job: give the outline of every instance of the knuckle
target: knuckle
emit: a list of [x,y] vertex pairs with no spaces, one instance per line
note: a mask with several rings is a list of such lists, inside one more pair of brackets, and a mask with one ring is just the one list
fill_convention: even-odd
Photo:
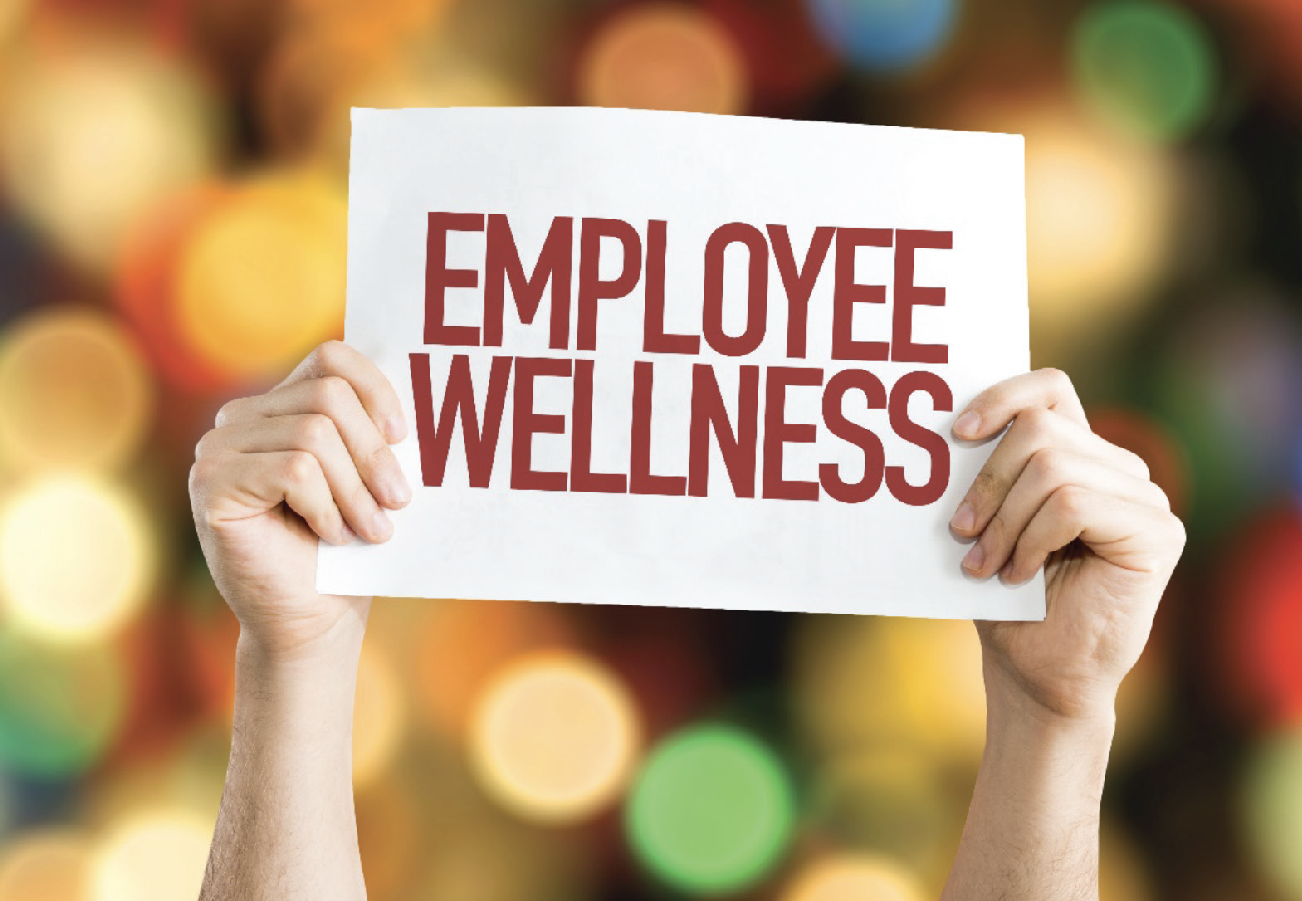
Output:
[[313,455],[305,451],[291,451],[286,456],[284,466],[284,477],[287,483],[300,486],[310,483],[318,468],[317,463]]
[[215,417],[215,427],[219,428],[223,427],[233,421],[240,405],[244,399],[233,399],[223,404],[218,410]]
[[334,428],[332,422],[329,417],[322,414],[305,414],[300,419],[296,427],[297,435],[300,443],[306,448],[320,448],[328,439]]
[[1050,447],[1039,449],[1033,453],[1027,465],[1027,473],[1035,484],[1043,486],[1062,484],[1067,480],[1067,472],[1069,465],[1065,455],[1058,449]]
[[1052,367],[1048,367],[1040,371],[1042,375],[1052,388],[1061,393],[1074,393],[1074,386],[1070,377],[1067,373],[1060,369]]
[[341,341],[334,339],[323,342],[312,352],[319,371],[328,372],[336,371],[342,363],[345,352],[345,344]]
[[1055,491],[1053,499],[1059,513],[1071,520],[1079,519],[1084,512],[1088,501],[1088,492],[1079,486],[1071,485],[1064,485]]
[[1019,423],[1022,423],[1022,430],[1030,436],[1036,442],[1042,444],[1047,443],[1049,437],[1052,433],[1055,415],[1047,408],[1042,406],[1035,406],[1022,411],[1017,418]]
[[316,387],[320,410],[328,412],[337,412],[341,410],[348,396],[352,391],[351,386],[344,378],[334,375],[329,375],[316,380]]
[[1169,497],[1164,489],[1160,486],[1153,482],[1148,482],[1149,490],[1154,504],[1168,513],[1171,512],[1171,505]]
[[1150,468],[1142,456],[1128,449],[1123,449],[1123,453],[1127,462],[1141,478],[1148,479],[1151,477],[1151,473]]

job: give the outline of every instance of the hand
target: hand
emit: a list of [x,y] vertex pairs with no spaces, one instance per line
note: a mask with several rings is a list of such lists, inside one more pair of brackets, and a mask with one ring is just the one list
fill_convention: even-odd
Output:
[[969,490],[950,524],[958,535],[977,538],[962,564],[972,576],[985,579],[997,573],[1006,583],[1021,584],[1045,567],[1048,617],[1042,622],[978,622],[989,699],[994,703],[1010,702],[1056,718],[1110,717],[1118,686],[1143,651],[1160,598],[1183,548],[1186,533],[1140,457],[1105,441],[1090,430],[1082,407],[1067,376],[1055,370],[1042,370],[1003,381],[979,395],[958,417],[953,431],[962,439],[982,439],[996,434],[1012,423]]
[[390,383],[368,359],[342,342],[328,342],[316,348],[280,385],[263,395],[231,401],[219,410],[215,427],[199,441],[189,479],[192,508],[201,543],[216,584],[242,624],[241,640],[278,659],[303,653],[345,621],[363,629],[371,598],[318,594],[314,587],[318,536],[338,545],[359,537],[377,543],[389,539],[393,528],[383,509],[400,509],[412,495],[389,444],[403,439],[405,428],[398,399]]

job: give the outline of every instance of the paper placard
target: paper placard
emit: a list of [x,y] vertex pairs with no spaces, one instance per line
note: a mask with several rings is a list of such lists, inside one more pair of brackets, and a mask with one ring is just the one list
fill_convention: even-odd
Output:
[[320,546],[317,586],[332,593],[586,602],[995,619],[1043,618],[1043,578],[1017,588],[966,578],[947,521],[994,444],[964,446],[950,437],[954,414],[981,389],[1029,368],[1022,137],[625,109],[521,109],[353,110],[346,341],[380,365],[403,401],[411,435],[394,449],[416,494],[385,545]]

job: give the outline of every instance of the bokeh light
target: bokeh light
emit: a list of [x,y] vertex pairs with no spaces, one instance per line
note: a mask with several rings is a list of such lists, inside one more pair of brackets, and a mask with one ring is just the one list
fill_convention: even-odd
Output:
[[0,0],[0,45],[8,40],[19,28],[28,14],[31,0]]
[[923,901],[927,896],[917,877],[895,862],[878,856],[845,854],[821,859],[803,869],[780,897],[780,901],[850,901],[857,898],[866,901]]
[[578,77],[579,100],[586,105],[737,114],[745,109],[747,90],[743,61],[729,34],[705,12],[679,3],[654,2],[629,7],[611,17],[593,37],[582,58]]
[[934,758],[973,762],[978,761],[985,737],[985,708],[979,640],[970,622],[825,615],[805,619],[798,637],[793,684],[797,707],[816,749],[843,749],[848,752],[896,747],[916,748]]
[[1239,540],[1232,566],[1222,575],[1222,632],[1228,639],[1228,656],[1238,709],[1255,720],[1275,727],[1302,722],[1302,511],[1291,504],[1257,521]]
[[141,811],[115,824],[97,849],[92,874],[92,890],[88,901],[173,901],[177,899],[198,897],[212,833],[212,822],[186,809],[159,808]]
[[1186,510],[1190,483],[1190,463],[1185,457],[1182,449],[1168,429],[1154,418],[1119,406],[1088,410],[1088,417],[1091,429],[1106,441],[1127,449],[1141,457],[1149,468],[1150,477],[1166,494],[1173,510],[1178,516]]
[[934,758],[911,749],[871,745],[853,752],[829,753],[819,760],[811,786],[807,814],[809,820],[818,824],[818,831],[847,847],[870,848],[920,872],[929,872],[937,866],[944,866],[952,852],[952,841],[962,823],[965,808],[962,799],[955,799],[947,789],[947,774]]
[[365,645],[359,661],[355,699],[355,712],[353,740],[353,781],[358,786],[372,782],[388,768],[405,738],[407,711],[404,687],[394,667],[383,654]]
[[4,849],[0,856],[0,897],[8,901],[82,901],[88,896],[91,842],[81,833],[65,829],[49,829],[24,836]]
[[7,80],[5,115],[0,125],[0,166],[12,200],[68,254],[87,268],[107,271],[132,220],[169,193],[191,183],[209,173],[217,155],[214,102],[201,80],[182,60],[158,53],[142,44],[96,37],[81,32],[26,44]]
[[138,449],[152,412],[153,387],[133,340],[108,316],[94,309],[75,307],[31,313],[12,326],[0,344],[0,456],[15,469],[104,469],[120,465]]
[[1056,352],[1134,321],[1143,309],[1142,300],[1164,270],[1171,250],[1166,243],[1174,208],[1174,176],[1155,151],[1111,139],[1073,118],[1045,110],[1010,124],[1010,129],[1026,134],[1026,171],[1028,266],[1033,335],[1039,349]]
[[1114,0],[1087,8],[1073,34],[1073,67],[1077,85],[1086,99],[1106,120],[1126,133],[1151,140],[1168,141],[1183,138],[1203,123],[1209,115],[1216,86],[1216,62],[1208,33],[1194,14],[1181,7],[1161,0]]
[[225,387],[229,374],[196,353],[185,340],[181,330],[176,300],[177,272],[184,252],[197,228],[211,217],[227,199],[232,189],[226,184],[208,183],[170,197],[136,222],[125,240],[116,273],[114,298],[154,368],[171,384],[189,392],[208,393]]
[[589,659],[573,654],[552,653],[523,658],[496,677],[481,696],[471,738],[471,756],[484,788],[506,807],[528,818],[552,822],[571,822],[589,816],[610,802],[625,784],[639,748],[640,726],[631,699],[609,672]]
[[1243,780],[1241,809],[1249,852],[1256,866],[1289,898],[1302,898],[1302,856],[1297,853],[1302,840],[1302,732],[1295,728],[1265,739],[1253,749],[1246,765]]
[[155,550],[142,507],[129,495],[109,483],[81,476],[57,475],[33,481],[11,495],[0,510],[0,605],[15,627],[50,641],[81,643],[100,638],[116,630],[140,609],[155,572]]
[[827,41],[847,56],[855,65],[872,70],[896,71],[924,64],[943,47],[954,29],[959,11],[958,0],[808,0],[814,20]]
[[45,779],[60,779],[79,774],[95,763],[111,742],[122,720],[125,700],[125,676],[123,663],[114,647],[103,645],[69,648],[34,643],[11,631],[0,632],[0,761],[9,771]]
[[442,734],[459,737],[467,732],[483,688],[495,673],[518,657],[534,652],[575,647],[574,632],[558,605],[503,601],[438,600],[428,601],[425,624],[413,627],[418,633],[414,657],[419,686],[421,707],[433,728]]
[[794,792],[785,769],[769,749],[752,736],[733,727],[709,724],[688,728],[665,739],[653,749],[637,777],[626,811],[627,835],[640,860],[657,877],[679,890],[696,894],[723,894],[742,890],[763,876],[780,859],[794,826]]
[[275,173],[247,182],[197,227],[181,259],[177,275],[177,320],[180,334],[196,355],[238,380],[261,380],[282,377],[311,347],[341,332],[345,285],[346,209],[344,199],[327,181],[310,175]]

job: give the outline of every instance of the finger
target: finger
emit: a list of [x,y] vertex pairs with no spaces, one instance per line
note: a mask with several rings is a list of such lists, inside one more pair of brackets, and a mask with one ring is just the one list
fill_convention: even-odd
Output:
[[406,436],[406,426],[398,396],[388,380],[372,361],[358,351],[340,341],[328,341],[316,347],[280,385],[285,386],[299,381],[337,376],[348,381],[379,430],[391,444],[400,441]]
[[352,385],[340,376],[326,376],[321,378],[301,380],[274,389],[266,394],[230,402],[218,416],[223,428],[239,423],[263,421],[267,418],[307,414],[326,415],[332,420],[367,487],[379,502],[393,510],[403,506],[411,499],[411,490],[396,457],[364,408]]
[[1169,573],[1184,543],[1184,531],[1179,519],[1168,511],[1111,494],[1071,485],[1059,488],[1047,499],[1021,534],[1005,574],[1006,581],[1016,584],[1029,580],[1046,562],[1050,554],[1079,538],[1098,555],[1116,566],[1138,572]]
[[1148,480],[1148,467],[1138,455],[1110,443],[1078,423],[1044,407],[1035,407],[1021,412],[999,442],[965,494],[951,520],[951,526],[960,535],[976,535],[984,530],[1033,456],[1046,449],[1057,448],[1093,457],[1137,478]]
[[1042,369],[1007,379],[985,390],[970,402],[958,416],[954,424],[954,434],[961,439],[976,440],[996,434],[1005,427],[1021,412],[1032,408],[1043,407],[1052,410],[1082,426],[1088,427],[1088,421],[1070,379],[1062,371],[1054,369]]
[[281,451],[268,453],[208,455],[197,460],[191,470],[191,492],[194,499],[196,518],[212,527],[262,514],[283,502],[320,537],[335,544],[345,544],[354,538],[335,502],[324,473],[315,457],[304,451]]
[[963,566],[970,574],[983,578],[998,572],[1010,559],[1020,537],[1038,511],[1059,488],[1069,485],[1121,498],[1128,501],[1169,512],[1169,502],[1161,489],[1149,480],[1140,478],[1093,457],[1056,447],[1048,447],[1033,454],[993,517],[964,557]]
[[283,451],[305,451],[315,456],[324,474],[336,504],[353,531],[374,542],[385,541],[392,533],[392,524],[362,479],[332,419],[325,415],[312,413],[273,417],[239,423],[212,431],[200,443],[199,454],[235,452],[245,454],[273,453]]

